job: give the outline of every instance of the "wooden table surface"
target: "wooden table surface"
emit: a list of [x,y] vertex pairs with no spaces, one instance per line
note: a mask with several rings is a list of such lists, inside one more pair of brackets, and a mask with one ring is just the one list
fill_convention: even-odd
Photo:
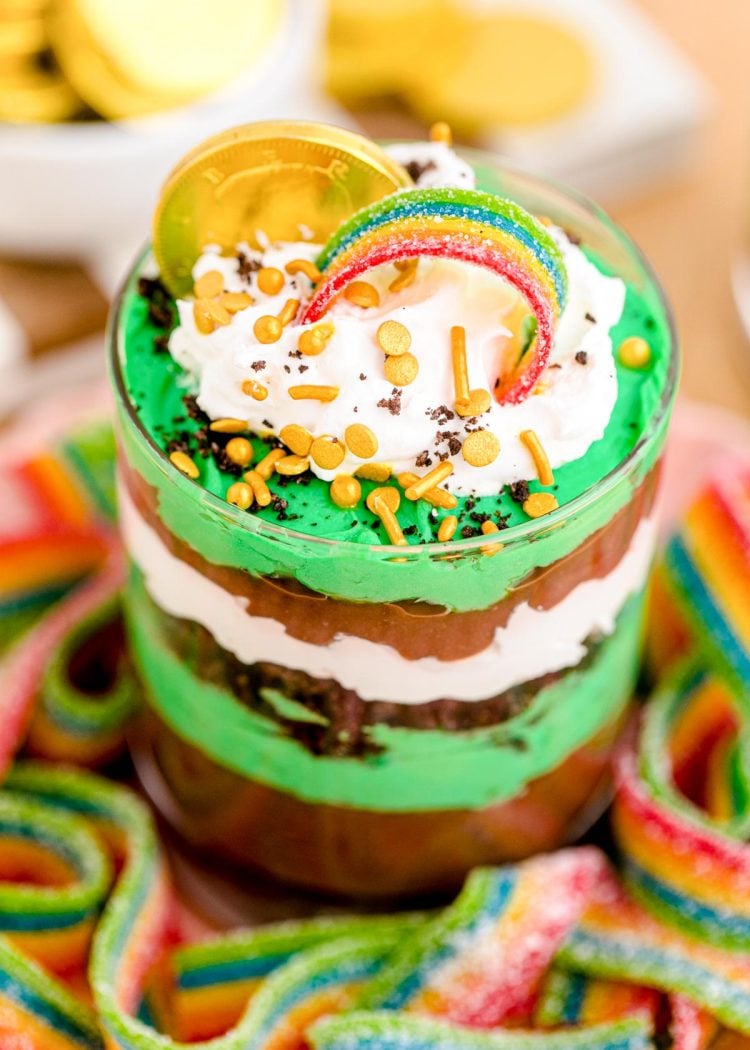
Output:
[[750,4],[745,0],[719,0],[711,6],[703,0],[639,0],[642,6],[705,76],[715,94],[715,108],[708,121],[695,165],[678,182],[611,211],[642,247],[662,279],[673,304],[684,351],[683,391],[690,397],[713,401],[750,417],[750,341],[745,336],[735,310],[731,284],[731,266],[745,244],[750,254],[750,79],[746,49],[750,40]]

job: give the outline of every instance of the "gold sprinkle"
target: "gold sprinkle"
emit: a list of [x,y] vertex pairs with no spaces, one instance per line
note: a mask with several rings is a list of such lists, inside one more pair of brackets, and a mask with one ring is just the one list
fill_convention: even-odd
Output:
[[465,335],[465,329],[461,326],[452,326],[450,335],[455,398],[456,402],[468,402],[470,396]]
[[279,475],[286,476],[297,476],[309,470],[310,464],[308,458],[295,455],[288,455],[277,460],[275,464],[275,470]]
[[450,147],[453,143],[453,138],[452,131],[449,124],[444,121],[439,121],[432,124],[429,133],[430,141],[443,143]]
[[399,275],[393,280],[389,286],[389,291],[396,293],[401,291],[413,284],[416,278],[419,259],[415,259],[401,260],[394,263],[395,268],[399,271]]
[[543,226],[547,227],[551,227],[553,225],[552,220],[548,215],[544,214],[537,214],[535,217],[537,221]]
[[231,504],[243,510],[247,510],[254,501],[254,495],[252,487],[245,482],[236,482],[229,487],[226,494],[226,500]]
[[406,498],[411,501],[415,501],[421,498],[428,492],[449,477],[453,472],[453,466],[449,461],[444,461],[420,478],[413,484],[406,488],[405,493]]
[[382,323],[377,330],[376,337],[379,346],[386,355],[397,356],[404,354],[410,349],[412,339],[409,330],[400,322],[393,320],[387,320]]
[[456,516],[450,515],[441,520],[438,530],[438,542],[447,542],[451,540],[455,533],[458,525],[458,520]]
[[311,282],[316,283],[321,279],[322,274],[313,262],[305,259],[295,259],[287,263],[285,266],[286,273],[293,276],[300,272],[304,274]]
[[[492,543],[481,546],[481,553],[485,556],[490,557],[495,555],[503,548],[503,544],[499,543]],[[481,525],[481,532],[485,535],[491,535],[500,532],[498,525],[494,522],[490,520],[486,520]]]
[[368,282],[355,280],[350,283],[344,290],[343,295],[350,302],[365,309],[378,306],[380,302],[379,294],[376,288]]
[[279,293],[284,286],[285,282],[284,274],[279,269],[272,267],[263,267],[257,272],[256,282],[258,289],[266,295],[275,295]]
[[500,442],[493,432],[485,430],[478,430],[467,435],[462,446],[463,459],[471,466],[482,467],[491,464],[497,457],[500,451]]
[[169,456],[170,462],[179,470],[188,477],[192,479],[198,479],[200,471],[194,461],[185,453],[181,451],[174,451]]
[[[452,494],[437,486],[432,488],[427,492],[423,496],[424,501],[434,506],[444,509],[454,509],[457,505],[457,498]],[[397,475],[398,482],[402,488],[406,489],[418,482],[420,479],[418,475],[410,472],[403,472]]]
[[253,329],[256,339],[263,344],[269,344],[277,342],[281,336],[284,327],[278,318],[271,315],[263,315],[256,320],[254,324]]
[[243,437],[234,437],[227,443],[225,451],[231,462],[241,467],[245,467],[252,461],[253,455],[253,448],[249,440]]
[[270,450],[257,464],[253,473],[257,474],[260,478],[266,481],[274,474],[275,463],[286,455],[283,449],[277,449]]
[[361,486],[356,478],[347,474],[339,474],[333,480],[330,486],[330,492],[331,498],[335,505],[342,509],[353,509],[358,505],[361,498]]
[[524,511],[529,517],[536,518],[543,516],[558,508],[558,502],[556,498],[552,493],[544,492],[538,492],[530,495],[524,502],[522,506]]
[[225,308],[231,314],[235,314],[240,312],[252,305],[253,301],[252,297],[246,292],[224,292],[219,297],[219,304]]
[[316,400],[322,402],[332,402],[339,396],[340,388],[336,386],[318,385],[303,384],[289,387],[288,392],[291,398],[295,400]]
[[470,390],[469,398],[465,401],[461,401],[457,400],[454,405],[457,415],[463,418],[471,418],[482,414],[490,410],[491,402],[491,396],[488,390],[481,389]]
[[296,424],[290,424],[283,427],[279,434],[280,440],[289,448],[291,452],[299,456],[308,456],[313,439],[312,435],[308,430],[301,426]]
[[350,424],[345,431],[345,442],[352,454],[362,459],[370,459],[377,453],[379,445],[377,437],[371,429],[363,424]]
[[307,329],[301,333],[298,342],[298,348],[301,353],[307,356],[316,356],[324,350],[328,342],[334,333],[334,326],[329,322],[324,322],[311,329]]
[[293,321],[295,320],[300,305],[300,301],[295,299],[287,299],[277,318],[284,328]]
[[392,472],[392,468],[390,464],[384,463],[375,463],[371,464],[364,464],[357,468],[355,472],[356,477],[376,482],[381,484],[390,479]]
[[242,382],[242,392],[257,401],[264,401],[268,396],[268,389],[256,380],[247,380]]
[[261,462],[256,469],[247,472],[243,475],[244,481],[251,486],[255,500],[261,508],[270,505],[272,498],[272,494],[267,486],[265,477],[260,474],[260,468],[264,461]]
[[248,431],[248,426],[246,422],[240,419],[228,418],[222,418],[210,422],[210,429],[219,433],[242,433]]
[[212,298],[221,294],[224,289],[224,277],[218,270],[211,270],[202,275],[195,283],[194,288],[194,294],[197,299],[208,298]]
[[395,515],[400,503],[400,497],[398,491],[393,487],[375,489],[368,496],[366,502],[368,509],[380,519],[392,545],[408,545]]
[[216,328],[230,323],[231,317],[227,311],[214,300],[208,299],[198,299],[193,305],[193,315],[197,330],[203,334],[211,334]]
[[310,449],[310,455],[313,460],[321,469],[332,470],[340,466],[345,457],[345,448],[343,443],[336,437],[326,435],[315,438]]
[[628,368],[635,369],[643,368],[649,364],[651,357],[651,348],[648,342],[644,339],[640,337],[629,337],[620,344],[618,351],[618,356],[621,364]]
[[401,387],[411,384],[417,377],[419,370],[419,364],[417,359],[413,354],[407,352],[397,356],[387,358],[384,364],[384,373],[387,380],[394,386]]
[[544,486],[550,486],[554,484],[554,476],[546,453],[535,431],[531,430],[524,430],[519,435],[520,439],[527,448],[533,458],[539,481]]

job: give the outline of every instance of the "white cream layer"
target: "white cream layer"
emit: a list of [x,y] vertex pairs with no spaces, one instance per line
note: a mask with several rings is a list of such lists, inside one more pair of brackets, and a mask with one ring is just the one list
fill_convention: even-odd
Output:
[[366,700],[380,700],[413,705],[447,697],[467,702],[488,699],[520,683],[578,664],[586,653],[584,642],[592,633],[611,634],[618,614],[627,598],[644,586],[655,545],[656,531],[654,519],[641,520],[626,554],[608,576],[583,582],[551,609],[538,611],[525,602],[514,609],[505,627],[497,629],[492,644],[473,656],[451,661],[428,657],[409,661],[390,646],[342,634],[327,646],[319,646],[291,637],[280,622],[268,617],[248,615],[245,599],[234,596],[171,553],[156,532],[144,521],[121,485],[120,520],[129,554],[142,572],[151,597],[166,613],[199,623],[209,631],[219,645],[247,664],[265,660],[324,679],[332,678]]

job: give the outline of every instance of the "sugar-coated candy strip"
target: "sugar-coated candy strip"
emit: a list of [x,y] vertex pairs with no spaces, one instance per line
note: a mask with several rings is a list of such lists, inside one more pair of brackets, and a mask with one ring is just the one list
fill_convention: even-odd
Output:
[[190,1042],[211,1037],[235,1025],[266,978],[301,953],[343,939],[357,944],[363,939],[391,941],[409,934],[425,921],[424,915],[405,914],[394,917],[358,917],[324,918],[282,923],[249,931],[239,931],[196,944],[178,948],[170,957],[170,976],[172,985],[170,1007],[171,1023],[179,1038]]
[[[94,766],[112,758],[123,746],[125,729],[137,706],[138,692],[135,680],[125,659],[121,635],[117,627],[120,609],[116,577],[111,581],[115,593],[74,623],[46,663],[39,686],[38,696],[26,743],[30,754],[52,760]],[[81,673],[86,674],[86,661],[94,665],[93,672],[106,679],[90,693],[75,684]],[[71,672],[75,665],[76,675]]]
[[530,347],[499,380],[494,393],[500,403],[519,403],[529,395],[549,359],[556,325],[566,301],[567,276],[561,251],[545,227],[516,203],[478,190],[437,189],[417,189],[393,195],[357,212],[327,243],[317,263],[324,274],[302,316],[302,324],[319,321],[337,295],[352,281],[379,265],[427,256],[458,260],[483,267],[508,281],[525,299],[536,319],[536,336]]
[[658,920],[625,894],[614,874],[598,883],[578,925],[562,946],[556,961],[559,965],[594,976],[649,985],[667,992],[684,995],[728,1026],[750,1033],[750,953],[724,950],[706,943]]
[[656,1022],[662,999],[661,994],[655,989],[641,985],[595,978],[582,973],[552,968],[545,979],[534,1014],[535,1024],[544,1027],[579,1025],[589,1026],[631,1017],[638,1017],[648,1022],[651,1032],[655,1030]]
[[647,1024],[636,1018],[597,1026],[551,1032],[527,1031],[516,1029],[484,1031],[462,1028],[436,1020],[391,1012],[356,1012],[345,1015],[334,1016],[318,1022],[311,1030],[309,1037],[315,1050],[645,1050],[652,1047]]
[[683,995],[671,995],[670,1000],[671,1015],[670,1034],[672,1041],[672,1050],[707,1050],[712,1046],[720,1027],[713,1017]]
[[[675,680],[667,684],[652,700],[645,715],[638,758],[631,750],[622,754],[617,764],[618,789],[613,815],[614,828],[624,856],[624,874],[629,890],[652,912],[681,929],[712,944],[745,951],[750,950],[750,850],[745,843],[729,835],[677,789],[674,762],[670,753],[670,740],[691,738],[691,711],[694,703],[698,725],[704,728],[703,701],[707,695],[717,708],[722,694],[715,689],[713,677],[689,664]],[[703,762],[709,749],[709,738],[705,738]],[[742,828],[747,815],[736,818]]]
[[594,885],[606,872],[606,865],[598,850],[582,848],[539,857],[513,867],[474,870],[454,904],[401,945],[382,972],[365,989],[358,1003],[362,1008],[400,1010],[428,1014],[475,1027],[489,1027],[526,1014],[557,948],[579,919]]
[[58,648],[73,628],[111,598],[121,587],[124,577],[124,561],[117,542],[113,537],[106,566],[99,574],[84,583],[50,609],[34,627],[15,642],[0,664],[0,724],[3,728],[0,738],[0,782],[28,729],[45,670]]

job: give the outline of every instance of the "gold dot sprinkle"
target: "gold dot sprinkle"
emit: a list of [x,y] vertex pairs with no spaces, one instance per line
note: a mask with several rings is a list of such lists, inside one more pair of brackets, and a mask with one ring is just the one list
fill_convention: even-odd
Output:
[[434,468],[411,485],[405,489],[405,497],[411,501],[415,501],[421,498],[428,492],[449,477],[453,472],[453,464],[447,461],[443,461]]
[[316,356],[324,350],[328,342],[334,333],[334,325],[328,322],[324,322],[310,329],[307,329],[301,333],[298,342],[298,348],[301,353],[307,356]]
[[524,502],[522,506],[525,513],[532,518],[537,518],[545,515],[557,509],[559,505],[557,499],[552,493],[544,492],[538,492],[530,495]]
[[235,314],[240,312],[252,305],[253,301],[252,297],[246,292],[224,292],[219,297],[219,304],[231,314]]
[[399,271],[398,276],[389,284],[389,291],[396,293],[401,291],[412,285],[416,278],[419,259],[415,259],[401,260],[394,263],[395,268]]
[[258,463],[253,472],[260,478],[266,481],[273,475],[276,462],[277,462],[286,455],[283,449],[276,448],[268,452]]
[[263,344],[271,344],[277,342],[280,338],[284,327],[278,318],[271,315],[263,315],[256,320],[254,324],[253,329],[256,339]]
[[335,505],[342,509],[353,509],[359,504],[361,497],[361,486],[358,480],[353,476],[346,474],[340,474],[335,477],[331,483],[330,488],[330,496]]
[[355,472],[356,477],[382,484],[391,478],[392,470],[391,465],[387,463],[374,463],[370,464],[364,464],[358,467]]
[[316,400],[322,402],[332,402],[339,396],[340,388],[336,386],[302,384],[289,387],[288,392],[291,398],[295,400]]
[[[423,495],[422,499],[426,502],[434,506],[444,509],[454,509],[457,505],[457,498],[452,494],[437,486],[432,488]],[[397,479],[402,488],[406,489],[420,481],[419,475],[409,472],[403,472],[398,474]]]
[[640,337],[629,337],[620,344],[618,351],[618,357],[621,364],[628,368],[635,369],[640,369],[645,367],[649,364],[651,357],[651,348],[648,342],[644,339]]
[[248,426],[246,422],[242,420],[233,418],[222,418],[210,422],[210,429],[219,433],[242,433],[248,431]]
[[411,384],[417,377],[419,370],[419,364],[417,358],[409,352],[396,356],[392,356],[387,358],[384,364],[384,373],[386,378],[393,386],[402,387]]
[[274,267],[263,267],[257,272],[256,282],[258,289],[263,293],[267,295],[276,295],[281,291],[285,284],[285,279],[282,271]]
[[296,476],[305,473],[310,467],[310,463],[308,458],[295,455],[288,455],[277,460],[275,464],[275,470],[277,474],[284,476]]
[[268,389],[256,380],[247,380],[242,382],[242,392],[257,401],[264,401],[268,396]]
[[363,424],[351,424],[346,428],[344,437],[347,446],[351,453],[361,459],[370,459],[377,453],[379,445],[377,437],[371,429]]
[[336,437],[325,435],[314,439],[310,449],[310,456],[317,466],[326,470],[333,470],[340,466],[345,457],[345,448],[343,443]]
[[211,270],[202,275],[195,283],[194,288],[194,294],[196,298],[212,298],[221,294],[224,289],[224,277],[218,270]]
[[379,306],[380,301],[380,297],[376,288],[370,283],[364,281],[354,280],[344,290],[343,294],[346,299],[353,304],[365,309]]
[[453,137],[450,125],[444,121],[438,121],[433,123],[429,131],[429,135],[430,141],[443,143],[450,147],[453,143]]
[[449,515],[441,520],[438,530],[438,542],[447,542],[451,540],[457,530],[458,522],[457,516]]
[[393,320],[387,320],[382,323],[377,330],[376,337],[379,346],[386,355],[393,356],[398,356],[407,352],[410,348],[412,340],[409,330],[400,322]]
[[266,483],[266,478],[260,474],[260,467],[264,461],[261,462],[256,469],[246,472],[243,476],[245,482],[250,485],[256,502],[261,508],[270,505],[272,498],[272,494]]
[[198,299],[193,305],[193,315],[197,330],[203,334],[210,334],[218,327],[230,324],[231,316],[217,301],[210,299]]
[[289,262],[284,266],[288,275],[293,276],[300,272],[304,274],[311,282],[316,283],[320,280],[322,275],[320,271],[312,261],[304,259],[296,259]]
[[185,453],[181,451],[174,451],[169,455],[170,462],[179,470],[188,477],[195,480],[199,477],[199,469],[193,460]]
[[498,525],[494,522],[488,519],[481,523],[481,532],[485,535],[493,534],[500,531]]
[[300,305],[300,301],[296,299],[287,299],[277,318],[284,328],[295,320]]
[[313,441],[313,436],[308,430],[297,424],[289,424],[282,428],[279,434],[279,438],[293,454],[304,457],[308,455]]
[[463,459],[470,465],[476,467],[482,467],[491,464],[498,457],[500,450],[500,442],[493,432],[485,430],[477,430],[467,435],[462,446]]
[[245,482],[236,482],[231,485],[227,491],[226,496],[226,501],[242,510],[247,510],[254,503],[254,494],[251,486]]
[[241,467],[245,467],[252,461],[253,455],[253,448],[249,440],[243,437],[234,437],[227,443],[225,451],[231,462]]
[[539,482],[544,486],[550,486],[554,484],[554,475],[552,470],[546,453],[535,431],[531,430],[524,430],[519,434],[519,438],[526,447],[531,455],[535,465]]
[[408,545],[406,540],[396,517],[396,512],[400,504],[400,497],[398,492],[394,487],[374,489],[368,496],[366,502],[368,509],[380,519],[391,544],[396,545]]

